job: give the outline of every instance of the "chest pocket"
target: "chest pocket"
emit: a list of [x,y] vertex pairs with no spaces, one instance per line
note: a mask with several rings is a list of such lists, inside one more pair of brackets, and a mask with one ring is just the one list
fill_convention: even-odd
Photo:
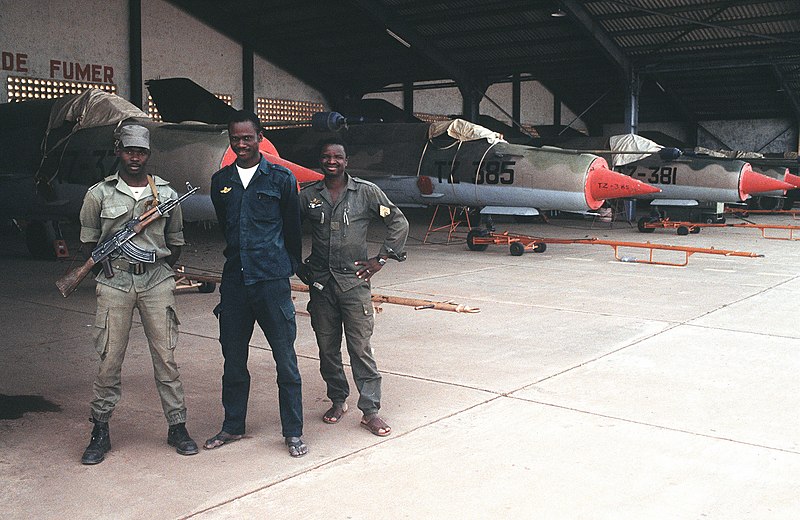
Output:
[[124,216],[128,213],[128,207],[121,205],[115,205],[113,206],[103,206],[100,215],[101,219],[106,219],[109,221],[117,220]]
[[252,202],[252,215],[254,220],[274,222],[279,220],[281,215],[280,204],[281,197],[279,192],[275,190],[257,190],[255,199]]
[[319,207],[311,208],[307,209],[306,214],[306,219],[313,224],[323,224],[329,219],[327,214],[324,218],[323,215],[323,207],[320,205]]

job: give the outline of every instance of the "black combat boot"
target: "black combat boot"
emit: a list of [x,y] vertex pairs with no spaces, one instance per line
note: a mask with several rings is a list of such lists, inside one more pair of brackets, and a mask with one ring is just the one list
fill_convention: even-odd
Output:
[[111,443],[108,422],[103,422],[92,419],[90,419],[94,424],[90,443],[84,452],[81,461],[82,464],[89,465],[97,464],[103,461],[106,453],[111,449]]
[[182,455],[193,455],[198,453],[198,448],[194,440],[190,437],[186,428],[185,423],[179,423],[169,427],[167,443],[171,446],[175,447],[177,452]]

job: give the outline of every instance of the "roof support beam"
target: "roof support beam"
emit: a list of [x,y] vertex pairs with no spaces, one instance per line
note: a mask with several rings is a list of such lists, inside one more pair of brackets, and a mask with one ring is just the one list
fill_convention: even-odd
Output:
[[634,134],[638,133],[639,113],[639,102],[641,87],[641,81],[639,75],[634,71],[630,71],[626,84],[626,99],[624,121],[624,127],[625,133]]
[[653,74],[653,79],[657,88],[665,95],[672,105],[680,115],[683,121],[687,144],[697,145],[697,131],[698,119],[695,114],[691,111],[681,99],[679,99],[673,91],[664,87],[664,80],[657,74]]
[[142,48],[141,15],[141,0],[129,0],[129,60],[130,88],[129,101],[136,106],[141,109],[143,108],[143,88],[142,65]]
[[463,87],[459,85],[459,90],[462,96],[462,117],[470,122],[477,123],[479,118],[480,110],[480,103],[485,93],[485,89],[480,90],[474,87]]
[[647,64],[640,68],[641,74],[648,74],[718,69],[742,69],[770,65],[800,65],[800,57],[794,56],[747,56],[740,52],[738,56],[726,57],[718,55],[697,54],[688,62],[686,58],[670,59],[663,58],[656,62]]
[[402,84],[403,94],[403,108],[407,116],[413,116],[414,110],[414,86],[413,81],[407,81]]
[[559,2],[564,10],[586,30],[600,47],[605,54],[617,65],[626,78],[630,75],[632,68],[631,62],[622,50],[586,10],[581,3],[576,0],[560,0]]
[[560,98],[557,94],[553,94],[553,125],[557,126],[561,126],[562,116],[562,102]]
[[242,46],[242,85],[243,109],[253,112],[255,112],[254,75],[254,53],[252,48],[246,44]]
[[[448,56],[430,43],[428,39],[419,34],[415,29],[403,21],[390,10],[374,0],[354,0],[354,3],[378,22],[384,26],[388,34],[404,45],[432,62],[439,67],[457,83],[463,94],[467,91],[467,96],[471,97],[477,92],[482,92],[486,90],[477,85],[481,83],[474,78]],[[481,102],[479,97],[477,103]]]
[[559,3],[572,19],[576,20],[600,47],[603,52],[616,64],[626,85],[626,96],[624,120],[627,133],[634,133],[638,130],[640,82],[638,72],[634,70],[631,62],[622,50],[607,33],[594,19],[578,0],[559,0]]
[[519,72],[512,75],[512,123],[520,128],[521,120],[521,80]]
[[778,66],[773,64],[772,66],[772,70],[777,80],[784,95],[790,104],[793,110],[795,119],[800,121],[800,102],[796,94],[788,84],[785,77]]

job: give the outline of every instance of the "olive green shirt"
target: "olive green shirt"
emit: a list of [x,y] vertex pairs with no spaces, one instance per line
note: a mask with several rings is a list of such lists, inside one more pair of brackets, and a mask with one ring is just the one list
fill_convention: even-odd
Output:
[[[112,236],[128,222],[146,211],[145,204],[153,198],[150,188],[146,188],[142,198],[136,200],[128,185],[121,179],[117,173],[90,187],[84,199],[80,214],[81,231],[80,240],[85,243],[101,243]],[[114,277],[108,278],[101,272],[96,278],[97,282],[126,291],[134,287],[138,291],[144,291],[174,275],[172,269],[162,260],[172,254],[167,246],[184,246],[182,211],[179,204],[166,215],[156,220],[130,240],[141,249],[156,251],[156,264],[146,264],[146,272],[137,276],[119,268],[114,268]],[[176,191],[169,186],[168,182],[155,175],[154,180],[160,202],[178,198]],[[124,265],[127,259],[122,256],[116,260],[112,260],[112,264]]]
[[400,261],[406,260],[405,245],[409,228],[408,222],[400,210],[392,203],[381,189],[373,183],[348,175],[348,181],[337,202],[333,204],[330,194],[323,180],[305,187],[300,193],[301,213],[304,219],[310,222],[312,229],[312,250],[310,259],[313,281],[324,285],[332,276],[344,292],[364,282],[356,276],[357,267],[354,261],[368,259],[367,231],[371,221],[378,220],[386,226],[387,234],[378,254]]

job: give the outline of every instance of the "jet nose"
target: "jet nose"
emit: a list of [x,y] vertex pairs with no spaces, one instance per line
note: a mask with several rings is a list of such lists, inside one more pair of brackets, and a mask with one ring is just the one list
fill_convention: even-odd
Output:
[[309,169],[275,155],[273,155],[267,152],[264,152],[265,157],[269,162],[283,166],[287,168],[292,172],[299,183],[314,181],[324,178],[324,176],[318,172]]
[[794,189],[795,186],[787,182],[781,181],[753,171],[750,164],[746,163],[742,170],[739,180],[739,192],[740,198],[743,202],[750,194],[774,191],[784,191]]
[[792,185],[796,188],[800,188],[800,176],[794,175],[789,172],[788,168],[787,167],[784,177],[784,181]]
[[593,163],[588,172],[585,189],[585,194],[588,205],[593,209],[599,208],[605,199],[626,198],[661,192],[660,189],[609,169],[603,165],[595,166]]

